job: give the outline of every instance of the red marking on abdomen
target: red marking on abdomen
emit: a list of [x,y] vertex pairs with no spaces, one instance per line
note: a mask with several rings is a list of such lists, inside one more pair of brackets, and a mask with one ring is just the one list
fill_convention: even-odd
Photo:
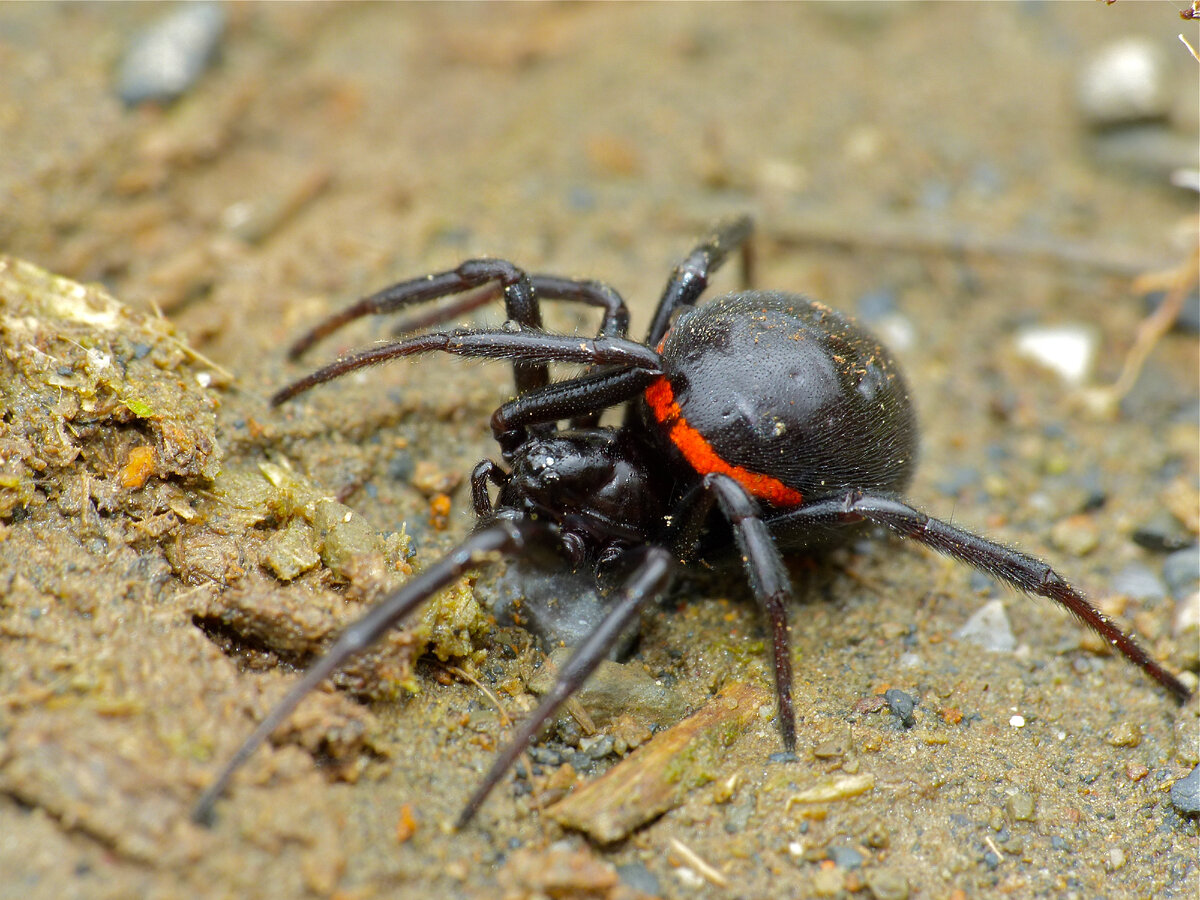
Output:
[[802,493],[767,475],[750,471],[740,466],[730,464],[722,458],[703,435],[688,423],[674,397],[673,390],[665,375],[650,384],[644,396],[656,420],[665,430],[669,438],[699,474],[720,473],[730,476],[752,495],[767,501],[776,507],[796,507],[803,503]]

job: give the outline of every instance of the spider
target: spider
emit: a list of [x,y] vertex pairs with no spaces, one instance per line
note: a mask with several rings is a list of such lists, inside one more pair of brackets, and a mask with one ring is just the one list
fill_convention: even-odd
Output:
[[[464,807],[457,824],[466,824],[548,718],[583,684],[647,603],[667,591],[676,565],[730,538],[771,630],[778,725],[786,751],[796,746],[787,609],[792,591],[779,547],[842,540],[861,522],[884,526],[1027,592],[1058,601],[1180,700],[1190,691],[1044,562],[918,511],[902,498],[916,460],[917,428],[905,381],[891,356],[875,338],[838,312],[800,295],[766,291],[735,292],[696,306],[712,274],[736,252],[747,269],[751,219],[745,216],[721,223],[674,269],[642,343],[627,338],[629,315],[622,297],[603,283],[527,273],[503,259],[473,259],[449,271],[402,282],[361,300],[317,325],[291,348],[292,358],[350,321],[463,294],[462,298],[406,322],[399,332],[411,332],[480,305],[502,293],[508,320],[501,329],[458,329],[409,335],[334,362],[280,390],[271,400],[276,406],[319,384],[385,361],[432,351],[512,361],[517,393],[490,418],[504,465],[485,459],[472,470],[471,493],[478,524],[467,538],[355,621],[264,718],[201,797],[192,817],[206,823],[233,773],[323,680],[461,575],[503,556],[522,556],[551,546],[565,565],[620,572],[618,587],[602,620],[573,651],[548,695],[520,726]],[[547,333],[541,329],[541,299],[599,307],[604,313],[597,337]],[[551,382],[547,363],[582,363],[583,374]],[[621,425],[599,425],[602,411],[627,403]]]

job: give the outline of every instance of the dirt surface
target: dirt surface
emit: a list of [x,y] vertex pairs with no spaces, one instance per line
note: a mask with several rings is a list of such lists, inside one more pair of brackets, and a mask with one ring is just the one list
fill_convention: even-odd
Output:
[[[323,315],[382,285],[490,253],[538,270],[605,279],[628,299],[640,335],[670,269],[714,217],[750,211],[758,220],[757,285],[806,292],[871,321],[904,364],[923,424],[922,466],[910,495],[921,507],[1044,556],[1177,670],[1196,666],[1196,632],[1181,621],[1197,585],[1169,574],[1169,556],[1132,540],[1147,528],[1186,548],[1196,541],[1198,368],[1195,333],[1172,333],[1155,348],[1131,393],[1107,412],[1087,399],[1116,378],[1144,311],[1131,278],[1184,263],[1195,244],[1196,195],[1167,184],[1177,145],[1195,166],[1197,78],[1172,5],[252,5],[231,7],[215,61],[174,105],[124,107],[115,76],[135,33],[171,9],[152,5],[6,4],[0,9],[0,251],[93,289],[3,262],[3,441],[0,445],[0,897],[663,897],[958,896],[1195,897],[1199,878],[1197,825],[1169,802],[1168,787],[1196,765],[1197,718],[1056,609],[1002,591],[962,566],[887,539],[860,542],[821,564],[795,560],[794,644],[799,760],[783,762],[773,718],[761,715],[734,736],[679,804],[623,841],[596,846],[535,808],[616,763],[616,752],[584,767],[565,721],[533,774],[505,782],[464,832],[448,826],[505,735],[504,716],[529,710],[540,653],[521,632],[491,628],[466,579],[411,632],[400,633],[307,703],[237,778],[210,831],[191,824],[187,811],[217,768],[343,622],[467,532],[474,518],[461,475],[494,450],[487,422],[512,385],[505,365],[433,357],[342,380],[274,411],[265,399],[288,379],[384,333],[382,323],[361,323],[289,363],[284,347]],[[760,619],[739,580],[686,579],[645,620],[631,666],[669,690],[667,705],[697,710],[726,684],[769,684]],[[1096,47],[1130,32],[1152,37],[1169,58],[1169,120],[1146,125],[1133,149],[1082,124],[1074,83]],[[1095,362],[1075,386],[1017,352],[1023,330],[1070,325],[1094,344]],[[954,634],[993,595],[1005,600],[1016,649],[988,652]],[[673,721],[616,721],[620,750]],[[546,315],[554,330],[595,329],[590,317],[557,308]],[[880,698],[891,687],[916,700],[910,728]]]

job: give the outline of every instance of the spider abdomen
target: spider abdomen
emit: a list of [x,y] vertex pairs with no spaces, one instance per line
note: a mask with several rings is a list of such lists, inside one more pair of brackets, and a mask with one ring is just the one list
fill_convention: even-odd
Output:
[[724,296],[680,315],[660,347],[664,373],[645,393],[650,414],[670,443],[700,475],[720,471],[733,477],[750,493],[777,508],[788,508],[847,488],[894,492],[904,489],[911,477],[916,458],[916,422],[904,380],[887,350],[868,332],[833,310],[798,295],[774,292],[746,292]]

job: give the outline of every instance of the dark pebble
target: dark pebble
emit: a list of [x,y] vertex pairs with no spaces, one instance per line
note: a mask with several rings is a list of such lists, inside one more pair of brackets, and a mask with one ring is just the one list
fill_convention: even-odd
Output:
[[852,869],[860,867],[864,861],[864,856],[852,847],[833,846],[826,849],[827,857],[839,867],[845,869]]
[[884,697],[891,711],[901,722],[905,728],[911,728],[915,723],[915,717],[914,713],[915,701],[910,695],[898,689],[893,688],[886,691]]
[[1192,543],[1192,536],[1172,514],[1165,510],[1161,510],[1144,523],[1136,527],[1131,536],[1134,542],[1145,549],[1155,552],[1169,553],[1186,548]]
[[989,870],[995,870],[1000,865],[1001,859],[997,854],[989,850],[984,854],[983,861]]
[[1170,799],[1173,806],[1182,814],[1192,816],[1200,815],[1200,765],[1193,768],[1189,774],[1175,782],[1170,789]]
[[617,866],[617,872],[621,881],[630,888],[651,896],[660,896],[661,888],[657,878],[642,862],[633,862]]

